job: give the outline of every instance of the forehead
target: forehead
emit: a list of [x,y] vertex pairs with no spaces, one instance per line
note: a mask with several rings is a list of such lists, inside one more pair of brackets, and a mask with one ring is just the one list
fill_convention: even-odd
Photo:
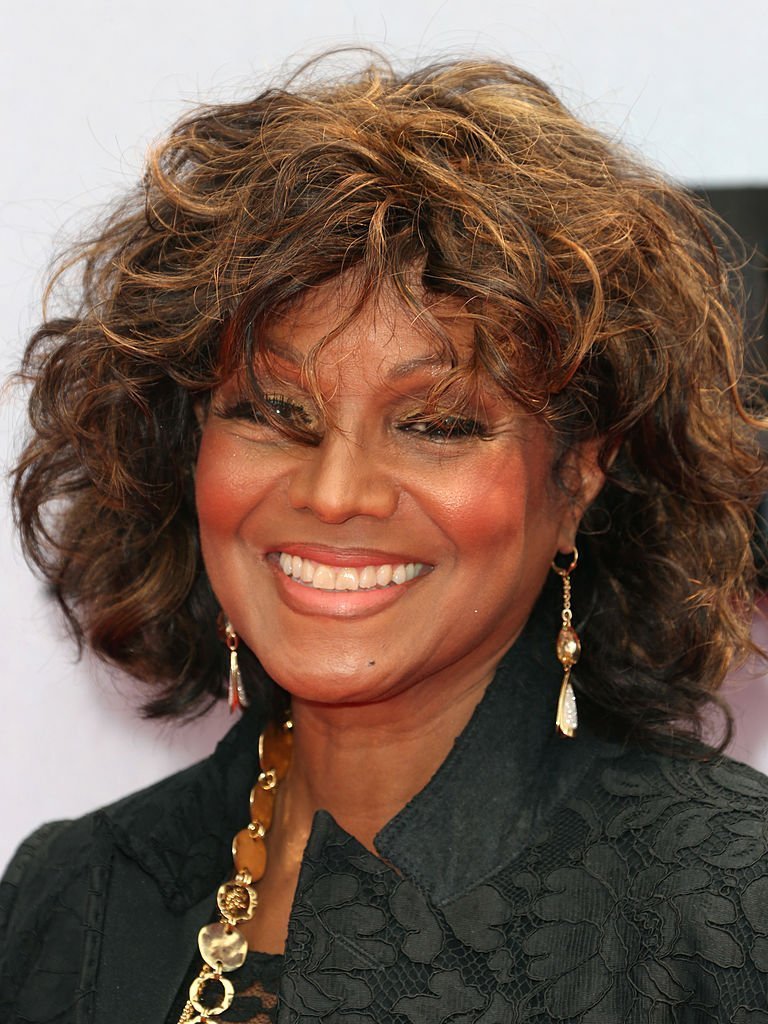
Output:
[[472,321],[460,300],[445,296],[418,296],[414,308],[390,285],[384,285],[374,294],[362,298],[353,281],[339,278],[307,291],[287,309],[268,319],[260,332],[259,351],[269,362],[300,369],[310,365],[327,369],[334,367],[341,371],[345,365],[355,364],[371,372],[397,378],[422,370],[426,372],[469,364],[474,354],[474,333]]

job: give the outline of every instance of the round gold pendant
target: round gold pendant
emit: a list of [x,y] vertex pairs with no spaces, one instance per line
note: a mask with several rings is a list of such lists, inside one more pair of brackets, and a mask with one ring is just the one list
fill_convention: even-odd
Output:
[[223,922],[209,924],[201,928],[198,937],[198,942],[201,955],[205,962],[214,970],[233,971],[240,967],[245,961],[248,947],[246,938],[234,929],[229,929]]

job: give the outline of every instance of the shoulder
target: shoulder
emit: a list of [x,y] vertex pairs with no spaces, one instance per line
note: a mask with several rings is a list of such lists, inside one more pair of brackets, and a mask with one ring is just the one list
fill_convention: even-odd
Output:
[[[672,877],[675,872],[688,872],[687,878],[712,892],[717,890],[743,894],[755,886],[768,897],[768,778],[751,768],[720,755],[702,761],[631,750],[603,747],[569,801],[570,811],[582,820],[588,844],[612,845],[629,864],[642,865]],[[765,925],[768,933],[768,902],[766,898]]]
[[[0,884],[0,1017],[11,1020],[11,1009],[35,965],[42,965],[47,976],[58,978],[60,984],[75,988],[80,954],[89,925],[88,915],[93,895],[106,886],[105,852],[97,840],[97,820],[94,814],[75,821],[57,821],[42,826],[22,843],[8,866]],[[43,997],[41,988],[31,1001]],[[34,1012],[28,1019],[43,1019]]]
[[0,880],[0,935],[7,935],[9,931],[9,923],[17,903],[17,895],[24,886],[28,876],[36,873],[36,866],[50,859],[50,849],[62,835],[66,833],[71,822],[67,821],[48,822],[39,828],[22,843],[15,853]]
[[[0,1018],[5,1019],[22,995],[30,1020],[49,1019],[43,1015],[48,999],[76,991],[82,966],[100,946],[115,861],[122,853],[135,867],[132,877],[147,878],[147,869],[152,867],[153,835],[161,825],[171,834],[178,831],[173,812],[180,794],[195,789],[200,770],[195,766],[109,805],[74,820],[50,822],[37,830],[20,845],[0,881]],[[162,861],[164,850],[162,844],[155,854],[156,861]],[[40,987],[37,982],[42,978],[56,979]]]
[[75,883],[84,875],[105,867],[109,862],[116,837],[123,830],[140,832],[142,823],[148,832],[158,820],[164,820],[168,809],[182,792],[194,786],[201,765],[195,765],[103,807],[75,819],[50,822],[41,826],[21,843],[8,865],[0,881],[0,935],[7,934],[13,917],[25,918],[39,910],[49,900]]
[[95,814],[90,814],[76,821],[66,820],[45,823],[21,843],[7,867],[0,883],[0,934],[7,934],[7,925],[19,902],[19,893],[29,892],[38,898],[50,888],[60,888],[63,882],[77,874],[79,865],[90,861],[93,848]]
[[[172,902],[180,891],[196,896],[197,889],[209,885],[209,877],[219,877],[230,849],[218,833],[230,837],[241,825],[240,817],[247,812],[248,794],[258,759],[257,741],[260,721],[247,715],[225,736],[211,756],[158,782],[77,819],[46,824],[22,843],[9,865],[0,884],[0,962],[3,957],[3,941],[13,928],[40,933],[56,915],[83,916],[91,892],[104,891],[115,854],[119,851],[156,883],[165,898]],[[182,887],[179,882],[186,871],[193,874]],[[200,821],[212,823],[208,829],[201,830]]]
[[691,811],[700,815],[735,812],[741,814],[755,815],[764,821],[768,807],[768,777],[748,766],[719,754],[702,760],[665,755],[628,748],[623,749],[606,745],[600,749],[590,774],[599,781],[599,787],[606,797],[620,798],[630,802],[652,799],[669,801],[670,805],[685,801]]

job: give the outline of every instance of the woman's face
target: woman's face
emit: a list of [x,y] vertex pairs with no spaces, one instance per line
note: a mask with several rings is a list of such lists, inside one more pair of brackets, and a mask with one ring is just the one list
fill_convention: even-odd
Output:
[[[328,413],[325,420],[311,398],[301,371],[302,359],[317,341],[338,324],[346,296],[338,283],[331,281],[268,327],[266,343],[272,355],[256,374],[278,415],[318,431],[317,445],[288,439],[252,412],[240,378],[232,378],[217,391],[205,420],[196,476],[197,503],[204,560],[215,592],[232,624],[272,677],[296,696],[327,703],[376,702],[427,682],[449,691],[487,681],[525,623],[557,550],[570,550],[575,529],[575,510],[552,482],[552,443],[548,428],[484,383],[463,408],[450,393],[436,410],[426,401],[429,390],[446,370],[429,335],[395,299],[372,303],[317,356],[317,383]],[[471,354],[472,328],[447,298],[433,307],[463,359]]]

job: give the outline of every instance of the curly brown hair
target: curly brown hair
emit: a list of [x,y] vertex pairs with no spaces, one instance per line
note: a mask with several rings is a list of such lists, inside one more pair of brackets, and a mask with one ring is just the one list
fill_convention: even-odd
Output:
[[78,273],[78,306],[68,315],[47,318],[29,341],[22,372],[31,383],[31,435],[15,473],[15,507],[26,553],[51,586],[79,641],[156,688],[148,713],[166,716],[198,710],[221,694],[223,661],[216,625],[217,607],[199,551],[192,474],[200,435],[194,409],[237,364],[253,365],[262,323],[314,286],[354,268],[361,301],[388,282],[415,311],[428,315],[424,296],[457,296],[474,323],[476,367],[552,425],[561,455],[583,440],[599,439],[607,483],[582,524],[593,570],[593,606],[577,680],[581,693],[636,742],[694,747],[706,709],[734,656],[748,649],[754,570],[749,545],[755,507],[767,484],[754,415],[741,404],[742,340],[737,279],[721,256],[728,241],[720,224],[695,198],[574,117],[542,82],[508,63],[458,60],[400,74],[378,57],[360,70],[329,78],[321,61],[245,102],[204,107],[184,118],[150,154],[144,180],[58,270],[53,283]]

